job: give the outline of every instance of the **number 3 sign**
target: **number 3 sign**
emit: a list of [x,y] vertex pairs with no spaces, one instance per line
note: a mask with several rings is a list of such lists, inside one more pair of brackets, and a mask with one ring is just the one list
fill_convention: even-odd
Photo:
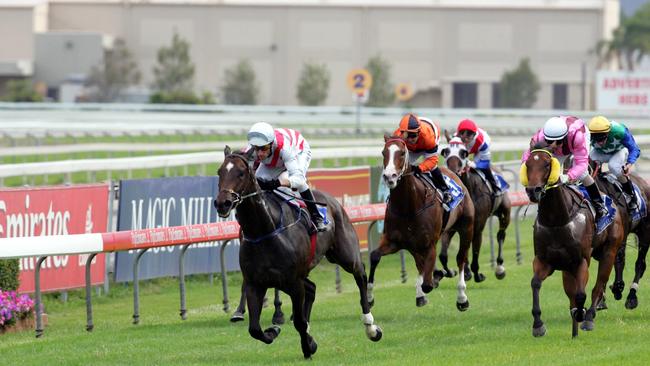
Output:
[[371,88],[372,82],[372,77],[368,71],[364,69],[354,69],[348,73],[347,80],[348,87],[354,92],[357,93],[363,92]]

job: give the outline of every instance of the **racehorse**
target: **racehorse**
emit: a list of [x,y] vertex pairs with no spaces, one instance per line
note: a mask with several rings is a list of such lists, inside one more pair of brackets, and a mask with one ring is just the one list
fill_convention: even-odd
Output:
[[260,324],[260,315],[264,296],[268,288],[278,288],[291,297],[294,326],[300,335],[302,352],[305,358],[309,358],[317,351],[317,344],[309,333],[309,320],[317,286],[308,278],[309,273],[325,255],[330,262],[336,263],[353,275],[360,292],[362,318],[367,337],[375,342],[382,338],[382,330],[374,323],[367,297],[367,280],[359,249],[358,237],[343,207],[331,196],[323,192],[314,191],[315,200],[327,204],[328,218],[331,223],[331,229],[317,234],[316,241],[311,240],[308,230],[311,226],[307,213],[274,193],[260,190],[251,163],[254,152],[252,148],[247,155],[233,153],[227,145],[224,151],[225,159],[218,171],[219,179],[219,192],[214,204],[220,217],[226,217],[236,208],[236,218],[241,228],[240,237],[240,265],[243,275],[249,318],[249,332],[252,337],[270,345],[279,334],[281,330],[276,324],[262,331]]
[[[416,306],[424,306],[427,302],[425,295],[438,285],[432,277],[436,259],[436,244],[444,230],[457,231],[460,237],[460,246],[456,259],[460,274],[457,286],[457,308],[461,311],[468,310],[469,303],[466,293],[466,285],[463,273],[467,260],[467,253],[469,249],[474,219],[474,207],[471,199],[464,199],[448,213],[444,209],[438,192],[422,180],[415,177],[410,169],[408,151],[405,140],[400,137],[386,135],[383,151],[383,178],[390,191],[390,195],[385,214],[384,228],[378,248],[370,253],[371,265],[369,280],[369,297],[372,301],[372,290],[374,286],[374,274],[382,256],[394,253],[401,249],[405,249],[413,255],[419,274],[416,280]],[[458,184],[466,197],[468,193],[461,180],[444,167],[439,167],[445,175]]]
[[[522,167],[520,177],[531,202],[538,203],[538,213],[534,226],[534,245],[533,276],[531,283],[533,301],[532,314],[534,319],[532,334],[536,337],[543,336],[546,330],[540,314],[539,294],[542,282],[556,270],[562,271],[563,285],[570,302],[570,312],[572,320],[572,337],[578,336],[578,323],[583,321],[582,330],[592,330],[597,307],[603,296],[606,284],[613,266],[617,250],[622,244],[624,232],[621,216],[615,211],[611,224],[600,233],[596,233],[594,214],[580,192],[558,182],[561,169],[559,161],[553,157],[551,152],[538,145],[533,148],[530,156]],[[591,294],[591,307],[585,312],[586,295],[585,290],[589,274],[588,269],[591,257],[599,261],[597,280]]]
[[[634,221],[628,210],[627,202],[621,188],[617,188],[617,184],[611,182],[614,180],[611,175],[609,180],[608,175],[600,170],[601,164],[592,161],[593,175],[600,189],[611,197],[616,204],[621,216],[625,230],[623,243],[625,243],[629,234],[632,233],[636,234],[638,239],[638,254],[635,266],[635,276],[625,303],[626,309],[635,309],[638,305],[637,291],[639,286],[639,282],[645,272],[646,266],[645,261],[650,244],[650,216],[647,215]],[[615,273],[615,280],[610,288],[616,300],[620,300],[625,286],[623,279],[623,271],[625,263],[625,244],[618,251],[614,267]],[[634,173],[630,173],[629,178],[637,185],[646,204],[650,198],[650,187],[644,179]]]
[[[474,205],[475,211],[472,242],[472,259],[471,268],[475,282],[482,282],[486,278],[479,270],[479,255],[482,243],[482,233],[489,217],[493,215],[499,219],[499,229],[497,233],[498,248],[497,265],[495,269],[495,275],[497,279],[503,279],[506,274],[503,264],[502,250],[506,234],[506,230],[510,222],[511,201],[508,195],[504,194],[497,196],[493,195],[488,183],[482,179],[478,172],[467,165],[467,158],[469,154],[465,146],[460,139],[456,138],[449,141],[449,146],[442,149],[441,154],[445,159],[446,164],[449,169],[460,177],[463,184],[467,187]],[[447,266],[447,250],[452,236],[444,233],[441,239],[441,247],[440,260],[446,272],[451,272]]]

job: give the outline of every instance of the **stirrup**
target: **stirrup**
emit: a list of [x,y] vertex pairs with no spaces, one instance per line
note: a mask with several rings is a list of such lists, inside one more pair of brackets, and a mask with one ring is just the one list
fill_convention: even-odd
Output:
[[311,218],[313,225],[315,228],[317,232],[323,232],[328,230],[328,228],[325,224],[321,216],[319,215],[312,215]]
[[597,220],[608,215],[608,210],[604,203],[600,202],[594,202],[594,206],[596,213]]
[[450,194],[449,189],[445,191],[442,191],[442,203],[446,204],[450,203],[453,199],[452,195]]

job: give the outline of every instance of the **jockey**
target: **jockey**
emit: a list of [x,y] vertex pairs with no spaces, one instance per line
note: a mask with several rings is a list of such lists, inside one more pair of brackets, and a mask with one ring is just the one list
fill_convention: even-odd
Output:
[[[544,127],[535,134],[531,140],[530,148],[539,143],[546,142],[547,146],[562,165],[569,156],[573,155],[573,166],[568,170],[567,174],[560,174],[559,179],[561,183],[565,184],[572,181],[581,181],[586,189],[591,200],[596,210],[597,219],[607,215],[608,211],[604,203],[594,179],[588,173],[588,158],[590,134],[583,120],[572,116],[551,117],[545,124]],[[524,164],[530,155],[530,149],[523,154],[522,161]]]
[[442,199],[445,204],[451,202],[452,198],[447,185],[438,166],[438,147],[440,136],[440,130],[438,125],[430,120],[422,117],[418,117],[409,113],[402,117],[398,128],[392,135],[400,136],[405,139],[407,148],[410,152],[409,157],[409,164],[414,164],[421,156],[425,159],[418,165],[411,165],[411,170],[415,173],[428,174],[435,187],[441,190],[443,197]]
[[261,122],[253,124],[247,135],[249,147],[245,150],[255,149],[256,158],[260,163],[255,173],[261,190],[273,190],[279,187],[286,187],[297,190],[303,199],[310,213],[311,218],[318,231],[325,231],[327,228],[319,212],[312,193],[307,183],[306,175],[311,159],[311,152],[309,144],[298,131],[283,128],[275,129],[268,123]]
[[591,143],[592,149],[589,156],[593,161],[607,162],[609,171],[615,175],[622,186],[626,194],[630,197],[629,208],[632,211],[636,210],[638,205],[631,181],[628,177],[630,171],[640,154],[640,150],[628,128],[622,124],[614,121],[610,121],[606,118],[602,116],[598,116],[591,119],[588,125],[591,135]]
[[474,168],[483,172],[493,190],[494,193],[498,195],[500,191],[490,166],[491,159],[490,146],[491,140],[487,132],[480,128],[470,119],[463,119],[458,125],[455,135],[460,138],[465,145],[469,154],[474,154],[474,162],[468,162],[468,166]]

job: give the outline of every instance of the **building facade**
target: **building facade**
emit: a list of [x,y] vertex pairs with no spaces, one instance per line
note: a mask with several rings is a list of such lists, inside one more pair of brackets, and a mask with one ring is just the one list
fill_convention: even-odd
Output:
[[196,66],[196,90],[218,91],[223,84],[224,71],[242,59],[249,59],[253,65],[261,88],[260,103],[275,105],[296,104],[296,86],[304,62],[326,63],[331,75],[327,105],[348,105],[353,103],[351,94],[346,85],[346,75],[351,69],[363,67],[372,56],[380,55],[391,64],[391,82],[410,83],[417,93],[410,104],[423,107],[490,108],[496,105],[498,97],[495,86],[504,72],[515,68],[522,58],[528,58],[541,83],[541,88],[535,108],[579,109],[592,106],[595,57],[590,52],[599,40],[606,38],[618,24],[619,0],[408,0],[400,1],[378,0],[256,0],[147,0],[94,1],[88,0],[49,0],[47,4],[47,32],[93,32],[116,38],[123,38],[138,62],[145,83],[151,84],[157,49],[170,44],[174,31],[190,42],[192,58]]

